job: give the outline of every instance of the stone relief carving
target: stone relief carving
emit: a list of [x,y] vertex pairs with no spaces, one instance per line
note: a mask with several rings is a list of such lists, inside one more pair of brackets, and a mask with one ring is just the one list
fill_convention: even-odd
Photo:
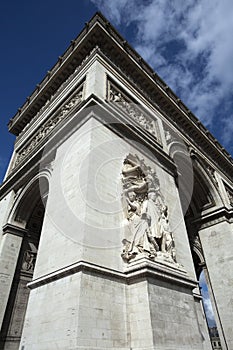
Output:
[[216,178],[215,171],[211,166],[207,166],[207,168],[206,168],[215,186],[218,188],[219,186],[218,182]]
[[82,101],[83,87],[83,85],[76,94],[71,97],[69,101],[64,104],[54,116],[53,116],[46,122],[42,125],[32,139],[30,143],[17,154],[15,162],[14,167],[18,165],[47,135],[51,133],[54,128],[67,116],[70,111]]
[[[72,74],[62,83],[59,87],[45,102],[45,103],[40,109],[33,117],[32,119],[25,127],[18,136],[18,138],[23,135],[26,130],[33,124],[35,118],[39,117],[43,111],[44,111],[54,98],[56,98],[60,92],[64,90],[64,89],[72,80],[77,73],[78,72],[82,69],[86,61],[95,53],[100,51],[100,49],[98,45],[96,45],[85,57],[82,61],[76,68]],[[27,104],[25,104],[22,109],[23,110],[28,106],[26,105],[31,101],[32,97],[33,96],[31,96],[27,98]],[[38,85],[37,91],[38,90],[39,91],[42,86]]]
[[157,257],[170,262],[176,262],[176,256],[175,245],[172,231],[170,225],[168,215],[168,207],[165,202],[160,190],[160,182],[155,170],[145,164],[144,159],[139,159],[137,155],[129,154],[124,161],[122,172],[123,196],[123,206],[125,210],[126,223],[126,235],[122,242],[123,244],[123,251],[121,255],[124,261],[128,262],[140,255],[145,256],[153,260]]
[[231,206],[233,206],[233,189],[232,191],[229,187],[225,186],[225,188],[228,198],[229,201]]
[[146,130],[155,137],[157,141],[161,143],[158,126],[157,125],[157,121],[152,119],[147,115],[129,99],[118,89],[110,82],[109,83],[109,89],[108,100],[111,102],[116,102],[121,109],[143,128]]
[[173,142],[179,142],[181,141],[178,135],[174,134],[176,133],[170,129],[164,129],[165,133],[165,139],[168,146]]
[[[102,50],[104,56],[110,59],[111,61],[128,80],[159,110],[166,118],[176,125],[179,130],[190,138],[193,144],[199,148],[200,144],[199,138],[196,137],[196,133],[190,133],[190,120],[196,124],[200,132],[204,132],[210,140],[214,137],[210,133],[206,133],[207,130],[197,119],[188,108],[181,104],[177,96],[173,95],[172,90],[169,91],[169,95],[175,103],[181,108],[183,112],[187,113],[188,118],[182,118],[182,113],[178,113],[175,107],[171,112],[171,104],[166,104],[166,99],[162,98],[158,99],[157,96],[156,89],[149,90],[145,84],[143,85],[138,77],[134,69],[128,64],[122,63],[122,56],[114,54],[113,49],[110,53],[105,47],[105,50]],[[166,87],[164,82],[160,79],[154,71],[152,75],[157,86],[161,88],[166,91]],[[209,156],[209,152],[207,146],[207,142],[202,148],[202,152]],[[221,165],[223,170],[226,174],[226,169],[230,169],[225,161],[225,163]],[[220,149],[225,155],[231,159],[230,155],[224,150]],[[214,152],[212,157],[216,157],[219,153]],[[219,149],[221,146],[216,143],[216,147]]]
[[191,244],[191,249],[196,253],[200,260],[200,264],[204,264],[205,262],[204,256],[203,253],[202,246],[200,240],[201,239],[197,236],[196,236],[192,237],[192,238],[190,242]]
[[51,173],[53,171],[54,167],[54,162],[55,164],[54,158],[53,160],[47,163],[43,164],[43,166],[41,166],[41,169],[46,169],[50,171]]
[[28,250],[26,251],[25,251],[22,265],[22,269],[23,271],[32,272],[34,271],[34,269],[36,258],[36,253]]
[[164,124],[163,123],[164,127],[165,139],[168,147],[172,142],[177,142],[183,144],[185,143],[183,141],[175,131],[171,129],[167,126]]

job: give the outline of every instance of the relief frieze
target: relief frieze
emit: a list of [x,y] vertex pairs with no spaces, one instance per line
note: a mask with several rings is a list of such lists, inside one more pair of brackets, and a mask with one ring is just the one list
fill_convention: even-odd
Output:
[[36,259],[37,253],[32,251],[27,250],[26,252],[25,250],[22,266],[22,271],[33,272],[34,270],[35,263]]
[[233,190],[229,187],[225,185],[225,188],[229,202],[232,207],[233,205]]
[[161,144],[161,140],[157,121],[156,119],[149,116],[138,106],[123,93],[122,91],[109,81],[108,84],[108,101],[116,103],[117,106],[127,114],[130,118],[131,119],[138,124],[144,129],[150,133],[156,140],[158,142]]
[[54,128],[64,120],[67,116],[77,105],[81,103],[83,94],[83,84],[74,95],[64,104],[63,105],[50,119],[41,126],[31,140],[30,143],[17,153],[17,154],[14,166],[15,167],[23,161],[35,148],[42,140],[52,132]]
[[[30,122],[27,123],[20,133],[19,132],[18,138],[22,135],[23,135],[26,130],[33,124],[35,118],[39,117],[46,109],[51,102],[52,101],[57,97],[59,93],[65,89],[68,85],[81,70],[90,57],[94,54],[100,51],[100,49],[98,45],[96,45],[84,58],[81,63],[77,66],[73,73],[71,73],[67,79],[63,81],[63,82],[55,91],[55,92],[50,95],[44,102],[44,104],[32,118]],[[27,98],[27,102],[24,105],[20,110],[20,114],[21,113],[27,108],[30,103],[30,102],[42,88],[44,84],[38,84],[37,87],[36,91],[31,96]],[[49,73],[48,73],[47,77],[50,77],[51,72]],[[11,120],[9,124],[11,124]]]

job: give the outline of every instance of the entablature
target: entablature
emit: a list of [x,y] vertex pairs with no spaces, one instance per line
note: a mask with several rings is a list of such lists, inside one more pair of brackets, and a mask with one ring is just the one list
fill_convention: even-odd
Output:
[[208,227],[210,227],[222,222],[226,222],[232,224],[233,222],[233,208],[229,209],[225,207],[220,207],[222,208],[215,208],[211,211],[208,211],[201,216],[201,217],[190,220],[191,225],[193,225],[197,227],[199,231]]
[[21,132],[24,128],[35,116],[57,90],[69,77],[87,58],[97,45],[110,64],[114,65],[121,73],[127,77],[130,81],[164,116],[175,128],[185,135],[188,139],[220,168],[229,178],[233,178],[232,158],[227,152],[202,124],[164,82],[120,35],[101,14],[97,13],[86,26],[86,27],[80,34],[71,44],[64,54],[46,76],[26,102],[9,123],[9,131],[17,135]]
[[[103,103],[96,95],[92,95],[84,101],[77,100],[77,104],[73,105],[66,110],[62,107],[48,119],[46,123],[41,125],[41,128],[37,130],[35,134],[30,138],[25,146],[17,156],[18,160],[5,180],[0,188],[0,198],[8,193],[11,189],[15,189],[22,181],[22,176],[27,179],[31,172],[38,172],[42,164],[49,158],[53,158],[57,148],[73,133],[86,122],[89,118],[94,117],[121,137],[126,139],[126,141],[133,144],[142,144],[149,148],[154,156],[153,161],[158,163],[175,178],[176,174],[176,167],[172,160],[153,136],[153,135],[146,131],[138,124],[131,121],[127,115],[120,110],[117,112],[110,103]],[[64,115],[60,115],[62,111],[66,111]],[[79,88],[75,91],[78,95]]]
[[83,84],[80,84],[66,101],[57,108],[55,112],[50,115],[48,119],[36,130],[25,146],[21,148],[17,153],[16,151],[16,157],[13,166],[14,167],[21,163],[21,161],[39,145],[54,129],[56,127],[64,120],[69,116],[70,112],[74,111],[75,108],[82,102],[83,90]]

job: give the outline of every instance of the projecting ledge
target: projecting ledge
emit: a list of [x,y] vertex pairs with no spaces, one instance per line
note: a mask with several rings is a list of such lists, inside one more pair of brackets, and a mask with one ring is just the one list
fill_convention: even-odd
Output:
[[152,262],[145,258],[143,258],[128,266],[124,272],[122,272],[104,267],[94,264],[82,261],[76,263],[34,280],[28,284],[29,289],[34,289],[44,285],[80,272],[87,274],[92,274],[107,279],[117,280],[122,283],[129,284],[135,283],[139,280],[150,278],[157,280],[165,280],[172,284],[183,286],[190,289],[197,287],[197,281],[189,277],[183,268],[178,266],[178,264],[171,265],[166,263]]
[[166,280],[166,281],[176,285],[182,285],[185,287],[192,288],[192,289],[197,287],[198,282],[190,277],[189,277],[187,273],[181,265],[177,263],[172,263],[158,259],[153,261],[145,257],[141,257],[143,258],[138,259],[131,263],[126,267],[125,272],[127,280],[127,283],[133,283],[140,278],[152,278],[155,280]]

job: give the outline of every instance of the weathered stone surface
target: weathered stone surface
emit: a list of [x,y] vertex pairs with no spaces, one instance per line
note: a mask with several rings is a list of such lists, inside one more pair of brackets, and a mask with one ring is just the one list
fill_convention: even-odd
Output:
[[[0,239],[0,261],[1,345],[4,350],[16,349],[21,336],[20,350],[82,349],[155,350],[210,350],[211,346],[196,279],[203,267],[206,274],[223,350],[233,348],[232,327],[232,253],[230,249],[232,237],[232,162],[207,131],[155,73],[147,67],[101,15],[97,15],[46,78],[10,123],[9,128],[17,137],[13,157],[5,180],[0,190],[0,224],[3,229]],[[26,310],[25,278],[31,279],[28,305]],[[23,315],[27,313],[23,324]]]

